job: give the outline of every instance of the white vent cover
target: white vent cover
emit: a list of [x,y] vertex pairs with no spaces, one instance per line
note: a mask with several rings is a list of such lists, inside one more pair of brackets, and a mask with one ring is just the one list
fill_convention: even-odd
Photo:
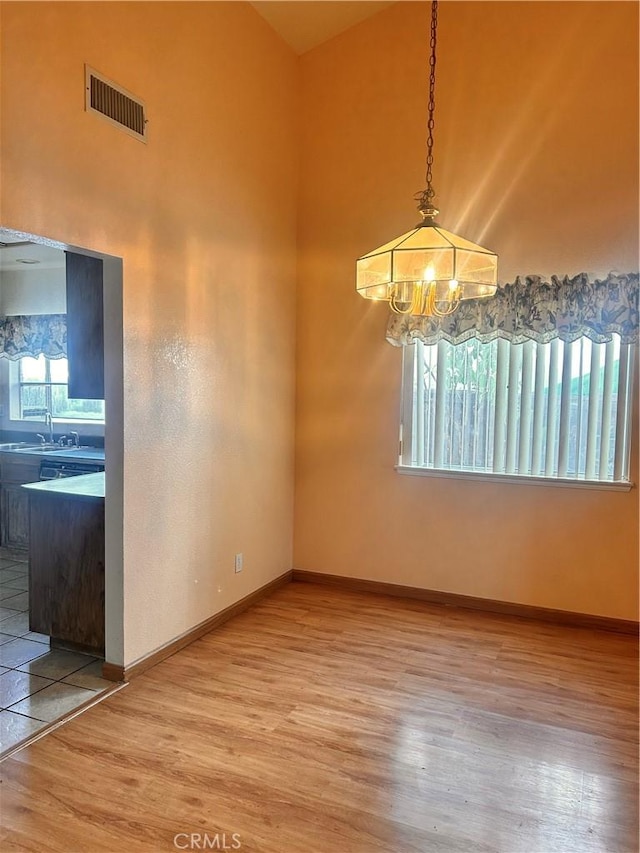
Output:
[[145,106],[143,102],[121,87],[106,78],[88,66],[85,66],[85,111],[95,113],[139,140],[146,142],[146,129]]

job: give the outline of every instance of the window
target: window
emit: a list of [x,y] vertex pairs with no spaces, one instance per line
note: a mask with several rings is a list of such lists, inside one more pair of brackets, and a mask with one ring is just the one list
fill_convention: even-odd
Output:
[[633,355],[633,345],[621,343],[618,335],[610,343],[596,344],[584,337],[569,344],[557,339],[543,345],[532,341],[514,345],[503,339],[481,344],[476,338],[453,346],[444,341],[428,346],[419,342],[404,348],[404,366],[401,465],[427,469],[608,482],[628,481],[630,444]]
[[50,411],[54,420],[65,421],[89,421],[104,422],[104,400],[92,400],[72,399],[68,397],[68,362],[66,358],[50,359],[41,355],[37,358],[23,357],[16,364],[14,388],[18,392],[13,397],[12,415],[15,419],[41,421],[46,410]]

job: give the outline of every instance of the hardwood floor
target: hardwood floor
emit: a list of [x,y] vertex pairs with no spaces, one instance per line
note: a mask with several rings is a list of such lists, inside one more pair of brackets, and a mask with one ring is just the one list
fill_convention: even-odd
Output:
[[2,850],[71,853],[237,849],[259,853],[329,853],[499,851],[503,853],[635,853],[638,849],[638,646],[635,638],[454,609],[295,582],[133,681],[129,686],[2,764]]

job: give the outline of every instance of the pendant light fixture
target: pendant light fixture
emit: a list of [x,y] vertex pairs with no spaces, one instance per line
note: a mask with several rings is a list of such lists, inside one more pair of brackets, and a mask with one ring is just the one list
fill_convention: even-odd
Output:
[[461,300],[488,297],[495,293],[497,286],[497,254],[442,228],[434,221],[439,212],[434,205],[435,193],[432,186],[433,140],[435,101],[436,43],[438,1],[432,0],[431,8],[430,71],[427,137],[426,188],[416,196],[422,221],[412,230],[359,258],[356,264],[356,289],[363,298],[388,301],[394,313],[429,316],[445,316],[455,312]]

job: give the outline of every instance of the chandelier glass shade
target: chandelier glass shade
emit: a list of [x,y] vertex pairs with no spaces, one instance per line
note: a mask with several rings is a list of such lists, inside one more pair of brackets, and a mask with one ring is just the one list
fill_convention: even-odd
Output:
[[436,37],[438,0],[431,0],[431,45],[428,123],[426,189],[417,196],[419,202],[418,209],[424,219],[414,229],[360,257],[356,263],[356,290],[363,298],[388,302],[395,313],[428,316],[445,316],[454,312],[462,300],[484,298],[494,295],[497,288],[497,254],[441,227],[434,221],[439,212],[433,203],[435,193],[432,186],[433,140],[435,101]]
[[494,294],[497,287],[497,254],[450,232],[429,221],[359,258],[356,263],[356,289],[364,298],[387,301],[396,313],[425,315],[451,313],[463,299],[483,298]]

